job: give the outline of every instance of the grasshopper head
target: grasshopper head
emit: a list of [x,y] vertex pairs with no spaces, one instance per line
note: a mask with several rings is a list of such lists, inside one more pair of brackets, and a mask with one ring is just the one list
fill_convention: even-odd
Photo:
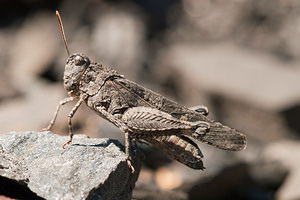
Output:
[[90,66],[90,62],[89,58],[82,54],[74,54],[69,57],[65,66],[64,77],[64,86],[65,88],[68,92],[69,96],[79,96],[79,88],[81,79],[84,77],[86,69]]

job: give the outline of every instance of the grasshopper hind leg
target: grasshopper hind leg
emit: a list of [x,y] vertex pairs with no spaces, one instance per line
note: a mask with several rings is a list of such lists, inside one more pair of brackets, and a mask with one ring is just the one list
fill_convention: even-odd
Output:
[[125,132],[125,150],[127,163],[130,168],[131,168],[132,174],[136,173],[135,172],[135,168],[133,167],[131,162],[132,160],[130,153],[131,141],[131,139],[129,135],[129,132]]

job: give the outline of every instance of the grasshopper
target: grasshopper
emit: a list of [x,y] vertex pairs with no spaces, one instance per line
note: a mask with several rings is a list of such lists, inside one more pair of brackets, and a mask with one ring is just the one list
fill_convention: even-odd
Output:
[[188,108],[173,101],[159,94],[141,86],[125,78],[114,70],[91,60],[82,53],[77,53],[70,55],[61,19],[57,10],[56,15],[58,19],[62,36],[66,50],[69,56],[65,68],[63,80],[64,80],[64,88],[67,90],[69,97],[61,101],[58,105],[53,118],[48,126],[45,130],[50,130],[54,124],[61,106],[67,103],[77,100],[76,104],[68,115],[68,124],[70,139],[62,146],[64,147],[72,141],[73,136],[71,120],[77,110],[83,102],[91,109],[99,115],[112,123],[124,133],[125,137],[125,151],[128,165],[134,174],[134,168],[131,163],[130,147],[131,141],[138,142],[145,141],[154,145],[166,152],[172,158],[194,169],[204,169],[202,160],[203,156],[198,146],[192,139],[226,150],[238,151],[243,150],[246,146],[246,136],[237,130],[221,124],[212,120],[207,117],[208,111],[206,107],[200,106]]

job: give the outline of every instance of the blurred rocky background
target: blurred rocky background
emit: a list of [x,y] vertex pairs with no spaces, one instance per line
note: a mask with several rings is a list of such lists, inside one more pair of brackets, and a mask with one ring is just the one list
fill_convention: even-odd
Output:
[[[56,0],[52,1],[32,0],[1,0],[0,5],[0,133],[12,131],[40,130],[48,125],[59,101],[67,96],[62,83],[62,77],[67,56],[58,27],[55,10],[59,9],[64,25],[70,51],[84,53],[94,60],[114,68],[126,77],[181,103],[187,106],[206,105],[210,112],[210,117],[246,133],[248,141],[248,148],[241,152],[229,152],[213,148],[204,144],[199,144],[204,156],[204,164],[207,169],[203,171],[196,171],[170,159],[157,149],[143,145],[139,147],[145,155],[145,160],[133,195],[133,199],[180,199],[184,200],[209,199],[239,199],[260,200],[279,199],[285,200],[300,199],[300,86],[300,2],[296,0],[227,0],[140,0],[113,1],[95,0]],[[117,139],[122,142],[124,138],[120,131],[82,105],[73,120],[75,133],[83,133],[93,137],[105,137]],[[61,111],[53,130],[56,134],[67,135],[67,115],[73,105],[66,105]]]

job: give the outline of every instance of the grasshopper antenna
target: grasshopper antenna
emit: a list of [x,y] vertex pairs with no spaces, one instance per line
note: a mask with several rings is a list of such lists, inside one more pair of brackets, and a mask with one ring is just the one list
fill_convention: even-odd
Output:
[[68,48],[67,41],[65,35],[63,26],[62,21],[60,15],[58,11],[56,11],[56,15],[59,23],[60,29],[62,36],[65,46],[68,56],[70,56],[70,53]]

